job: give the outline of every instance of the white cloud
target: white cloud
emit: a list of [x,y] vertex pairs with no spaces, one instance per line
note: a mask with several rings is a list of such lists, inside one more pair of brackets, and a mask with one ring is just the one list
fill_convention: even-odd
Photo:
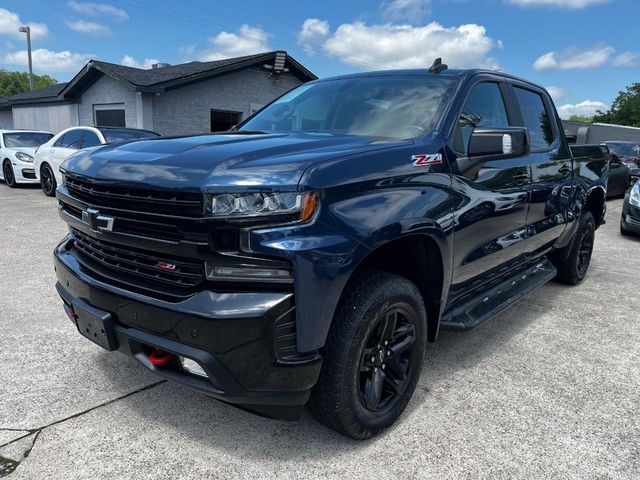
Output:
[[560,70],[597,68],[605,65],[615,50],[613,47],[605,45],[598,45],[590,49],[584,49],[570,48],[561,52],[549,52],[541,56],[534,62],[533,66],[535,70]]
[[78,20],[76,21],[67,21],[66,23],[69,28],[73,30],[81,33],[85,33],[90,35],[99,36],[109,35],[111,31],[109,27],[100,23],[84,21],[85,20]]
[[[96,55],[91,54],[77,53],[66,51],[55,52],[45,49],[36,49],[32,51],[33,65],[34,70],[42,72],[50,72],[77,71],[92,58]],[[5,54],[2,60],[5,64],[28,66],[27,50],[12,52]]]
[[499,44],[488,36],[484,27],[476,24],[467,24],[456,27],[445,27],[435,21],[423,26],[400,25],[394,24],[370,25],[358,21],[341,25],[332,33],[328,34],[322,43],[322,51],[348,64],[373,69],[408,68],[426,68],[438,57],[443,57],[443,62],[452,67],[480,67],[494,69],[500,68],[498,63],[488,55]]
[[153,58],[146,58],[142,61],[139,61],[135,58],[129,55],[125,55],[121,60],[121,64],[126,66],[143,69],[149,69],[155,64],[160,63],[160,60]]
[[507,3],[525,7],[536,6],[550,6],[567,8],[572,9],[579,9],[594,5],[607,3],[612,0],[507,0]]
[[394,0],[390,1],[383,1],[380,7],[382,12],[383,19],[389,22],[399,22],[411,24],[415,24],[419,23],[431,14],[431,0]]
[[24,21],[20,19],[19,15],[6,9],[0,8],[0,35],[6,35],[18,39],[22,39],[26,38],[24,33],[19,32],[19,27],[27,25],[30,27],[32,39],[38,39],[44,37],[49,33],[47,25],[43,23],[24,22]]
[[329,22],[315,18],[307,18],[304,22],[298,36],[298,43],[302,45],[306,53],[310,55],[315,53],[315,47],[321,44],[324,39],[329,35],[330,29]]
[[109,16],[117,20],[123,21],[130,19],[126,11],[109,4],[85,2],[81,2],[70,0],[67,3],[68,7],[78,13],[91,16],[98,16],[102,15]]
[[608,110],[608,106],[604,103],[599,101],[586,100],[577,104],[567,104],[557,107],[558,113],[561,118],[566,119],[573,115],[585,116],[589,117],[594,115],[598,111],[604,111]]
[[269,34],[260,27],[256,27],[245,24],[239,28],[238,34],[224,31],[215,36],[206,40],[212,47],[204,51],[198,53],[199,60],[210,61],[259,53],[271,50],[268,41]]
[[613,61],[613,65],[617,67],[636,67],[640,66],[640,52],[623,52],[616,57]]
[[552,86],[548,86],[550,87],[546,87],[546,89],[551,96],[555,103],[556,102],[564,98],[567,96],[567,92],[563,88]]

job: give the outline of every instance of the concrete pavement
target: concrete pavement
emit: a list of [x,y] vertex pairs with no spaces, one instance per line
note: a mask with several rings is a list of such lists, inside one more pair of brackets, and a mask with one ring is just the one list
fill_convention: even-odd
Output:
[[105,352],[79,335],[66,317],[55,292],[50,252],[65,233],[65,225],[57,217],[56,202],[35,189],[11,190],[0,183],[0,323],[0,380],[0,469],[16,479],[67,478],[386,478],[556,478],[571,479],[640,478],[640,297],[637,290],[640,267],[640,239],[623,237],[618,233],[621,199],[608,202],[607,224],[598,231],[591,269],[585,282],[576,288],[550,283],[482,327],[470,333],[442,333],[437,343],[429,346],[423,375],[409,407],[396,426],[371,441],[355,442],[322,427],[306,414],[301,422],[290,423],[257,417],[155,377],[129,357]]

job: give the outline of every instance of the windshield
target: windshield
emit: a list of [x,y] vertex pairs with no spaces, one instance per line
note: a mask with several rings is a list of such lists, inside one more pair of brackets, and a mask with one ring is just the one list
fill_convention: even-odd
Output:
[[161,136],[154,132],[142,130],[124,129],[102,129],[101,132],[105,138],[107,143],[114,143],[125,142],[137,139],[146,138],[153,138]]
[[639,156],[639,148],[638,144],[628,143],[609,143],[608,145],[610,152],[616,155],[621,156],[635,156],[633,157]]
[[7,133],[3,134],[4,144],[6,148],[33,147],[37,147],[45,143],[53,137],[53,134],[38,132],[16,132],[14,133]]
[[302,85],[281,97],[238,127],[243,130],[270,132],[300,132],[336,135],[356,135],[400,140],[414,138],[430,130],[435,123],[446,101],[457,84],[457,80],[448,77],[425,76],[379,76],[330,80]]

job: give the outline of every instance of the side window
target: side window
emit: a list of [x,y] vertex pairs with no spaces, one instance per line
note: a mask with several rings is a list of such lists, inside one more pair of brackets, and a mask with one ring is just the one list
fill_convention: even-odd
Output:
[[61,135],[63,136],[59,137],[53,145],[55,147],[62,147],[62,144],[64,140],[65,135]]
[[477,127],[494,128],[508,127],[510,125],[504,100],[499,85],[492,82],[485,82],[474,86],[463,107],[456,131],[454,141],[456,150],[462,152],[466,152],[470,137],[473,129]]
[[514,90],[521,110],[524,122],[524,126],[529,130],[532,151],[548,150],[554,141],[554,135],[549,116],[541,95],[532,91],[514,86]]
[[79,149],[81,145],[82,136],[84,131],[80,129],[70,131],[63,136],[60,141],[60,146],[64,148]]
[[86,148],[101,145],[100,139],[99,138],[93,131],[89,130],[85,131],[84,137],[82,143],[82,148]]

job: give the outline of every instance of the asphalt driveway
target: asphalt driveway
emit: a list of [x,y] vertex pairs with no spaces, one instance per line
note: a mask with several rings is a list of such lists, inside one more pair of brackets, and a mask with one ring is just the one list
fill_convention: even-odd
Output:
[[608,223],[598,231],[592,266],[586,281],[576,288],[550,283],[482,327],[470,333],[443,333],[436,344],[429,346],[425,371],[407,410],[395,427],[370,441],[356,443],[320,426],[308,415],[294,423],[264,419],[158,379],[133,360],[119,354],[107,353],[80,336],[64,313],[55,291],[51,253],[67,229],[56,213],[56,202],[32,187],[12,190],[0,183],[0,476],[30,479],[59,478],[272,478],[509,478],[554,478],[571,479],[640,478],[640,297],[637,285],[640,271],[640,239],[623,237],[617,232],[622,200],[609,201]]

